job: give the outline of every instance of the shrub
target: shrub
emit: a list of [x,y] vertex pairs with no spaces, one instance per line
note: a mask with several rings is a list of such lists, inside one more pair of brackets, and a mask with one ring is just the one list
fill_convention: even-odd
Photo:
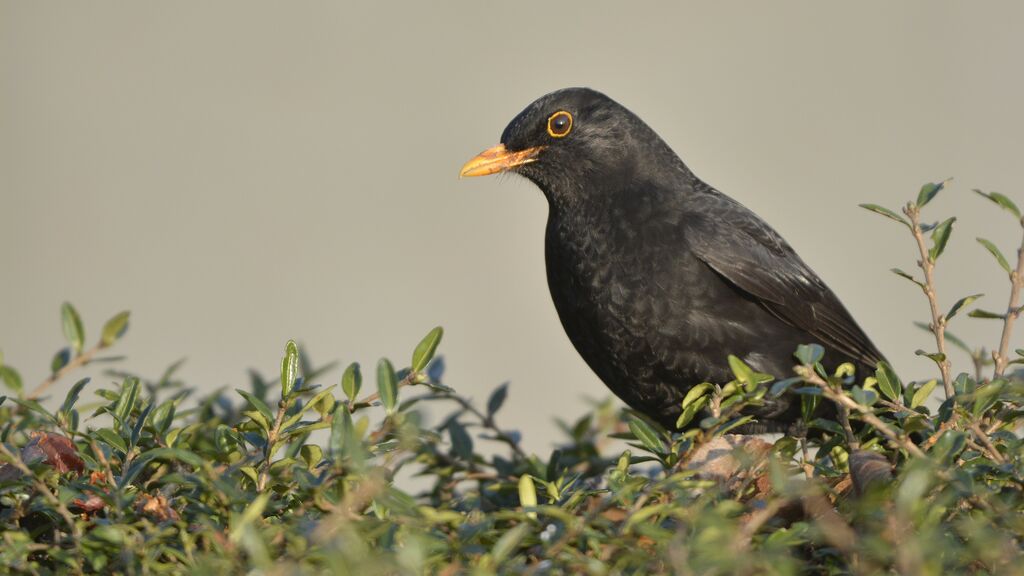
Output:
[[[367,391],[359,364],[352,364],[332,386],[291,341],[287,344],[277,380],[253,376],[249,389],[198,396],[169,370],[156,380],[114,371],[121,384],[102,389],[81,378],[53,411],[38,402],[52,385],[114,345],[128,326],[127,312],[106,323],[96,345],[87,349],[82,322],[70,303],[61,308],[67,346],[54,357],[51,376],[33,391],[25,391],[18,373],[0,360],[0,377],[11,391],[0,399],[0,564],[11,573],[280,573],[654,573],[997,573],[1019,570],[1023,529],[1020,425],[1024,383],[1007,369],[1024,361],[1024,350],[1007,350],[1020,305],[1024,250],[1013,267],[991,242],[979,240],[1011,279],[1009,303],[1004,312],[971,311],[969,315],[1003,322],[1000,341],[990,354],[968,347],[946,329],[978,296],[961,297],[945,314],[939,306],[932,272],[952,232],[954,219],[922,224],[921,211],[944,184],[929,184],[900,214],[876,205],[864,206],[906,226],[920,250],[922,279],[896,269],[920,287],[930,302],[936,350],[919,352],[937,363],[939,378],[906,384],[884,363],[868,378],[856,379],[847,365],[830,374],[820,365],[821,347],[810,343],[796,351],[795,376],[777,381],[730,357],[734,381],[701,384],[686,397],[679,423],[687,431],[671,434],[645,418],[607,402],[564,426],[561,447],[545,457],[524,452],[518,434],[497,418],[509,388],[499,386],[480,407],[443,384],[443,363],[434,357],[443,332],[435,328],[416,346],[408,366],[398,370],[385,358],[374,367],[375,391]],[[807,417],[808,438],[783,437],[771,444],[726,436],[749,419],[743,409],[780,394],[798,394],[806,407],[829,401],[838,406],[836,421]],[[971,372],[955,373],[948,358],[948,345],[965,348],[974,360]],[[984,195],[1021,222],[1021,213],[1009,199],[994,193]],[[437,423],[428,424],[423,408],[429,404],[447,411]],[[728,456],[713,458],[711,448],[724,446]],[[87,390],[99,398],[91,404],[80,398]]]

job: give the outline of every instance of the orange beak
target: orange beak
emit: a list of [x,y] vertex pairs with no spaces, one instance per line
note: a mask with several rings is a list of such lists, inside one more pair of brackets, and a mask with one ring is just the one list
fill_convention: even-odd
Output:
[[538,155],[542,148],[539,146],[513,152],[508,151],[502,143],[480,153],[465,164],[461,169],[460,177],[471,177],[488,175],[509,170],[522,165],[536,161]]

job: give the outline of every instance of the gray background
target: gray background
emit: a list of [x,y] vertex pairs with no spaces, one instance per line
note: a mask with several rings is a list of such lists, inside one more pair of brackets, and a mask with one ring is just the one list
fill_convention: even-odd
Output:
[[[914,246],[896,225],[855,207],[862,201],[898,206],[928,180],[957,178],[928,211],[933,218],[959,214],[952,242],[938,272],[942,301],[986,291],[985,307],[1005,306],[1003,275],[973,237],[987,235],[1011,254],[1017,240],[1013,223],[968,190],[977,187],[1024,198],[1018,183],[1024,141],[1023,4],[1008,2],[821,2],[609,3],[595,2],[327,3],[49,3],[4,1],[0,7],[0,346],[31,388],[46,376],[51,355],[62,344],[58,308],[65,298],[78,305],[92,340],[105,318],[127,307],[133,326],[118,351],[128,355],[126,366],[152,376],[184,355],[183,377],[206,388],[245,385],[247,367],[274,372],[288,337],[298,339],[315,359],[373,362],[385,354],[404,364],[417,339],[436,323],[446,326],[447,383],[481,401],[502,380],[512,382],[504,423],[523,429],[529,449],[544,450],[553,439],[555,417],[574,418],[607,392],[573,351],[556,318],[544,278],[542,242],[546,205],[539,191],[517,177],[457,180],[461,163],[496,141],[507,121],[537,96],[561,87],[584,84],[605,92],[648,120],[701,177],[755,210],[779,230],[829,283],[907,379],[933,374],[930,362],[912,355],[931,338],[911,325],[928,311],[917,289],[886,271],[893,266],[913,269]],[[992,321],[961,319],[953,330],[978,342],[993,343],[1000,328]],[[61,399],[70,382],[60,382],[53,391]]]

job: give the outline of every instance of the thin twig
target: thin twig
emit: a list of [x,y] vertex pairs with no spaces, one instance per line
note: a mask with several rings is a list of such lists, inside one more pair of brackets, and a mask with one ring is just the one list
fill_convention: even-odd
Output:
[[257,488],[258,492],[263,492],[269,479],[269,471],[274,449],[284,420],[287,407],[287,403],[283,398],[279,403],[279,409],[275,419],[274,425],[268,434],[265,452],[265,457],[262,469],[258,477]]
[[860,444],[853,431],[849,421],[849,408],[841,404],[840,403],[837,407],[838,416],[846,437],[847,443],[851,451],[860,449]]
[[[350,403],[348,407],[350,413],[355,411],[357,407],[369,406],[374,402],[380,400],[380,391],[371,394],[359,400]],[[418,372],[411,372],[404,378],[397,383],[396,390],[418,383],[414,379]]]
[[987,454],[991,459],[1000,464],[1005,463],[1005,459],[992,443],[989,437],[980,426],[977,422],[972,422],[970,428],[980,443],[983,445],[984,449],[982,452]]
[[[1009,364],[1008,349],[1014,323],[1021,312],[1019,299],[1021,289],[1024,284],[1024,239],[1018,250],[1018,261],[1015,269],[1010,273],[1011,287],[1007,312],[1004,320],[999,349],[991,353],[995,362],[994,378],[1001,378]],[[1024,218],[1021,223],[1024,227]]]
[[784,498],[780,498],[770,502],[763,508],[753,513],[736,534],[733,540],[732,548],[735,553],[742,553],[748,549],[754,536],[762,526],[774,517],[778,512],[791,503],[790,499]]
[[800,445],[802,456],[801,466],[807,479],[813,478],[814,472],[814,466],[810,462],[809,452],[806,437],[802,437],[800,440]]
[[874,427],[894,444],[904,449],[909,453],[917,457],[925,457],[924,452],[907,438],[898,434],[888,425],[874,414],[871,409],[856,402],[844,393],[838,392],[827,382],[823,379],[809,366],[796,366],[797,373],[808,383],[818,386],[826,398],[841,406],[845,406],[849,409],[858,413],[863,420]]
[[910,203],[903,210],[910,220],[912,233],[918,246],[920,257],[918,265],[924,273],[925,281],[921,287],[929,302],[931,314],[931,320],[930,327],[935,337],[938,354],[942,354],[942,360],[937,362],[942,378],[946,399],[955,395],[950,374],[951,367],[946,350],[945,339],[946,318],[940,310],[935,289],[934,276],[934,263],[931,259],[920,225],[920,209],[916,204]]
[[529,458],[526,454],[513,439],[493,422],[493,419],[482,413],[467,400],[458,396],[451,395],[449,398],[458,403],[467,411],[468,411],[479,419],[482,425],[489,429],[496,434],[498,438],[505,442],[519,456],[524,459]]
[[51,386],[71,371],[89,364],[97,353],[105,348],[101,342],[81,354],[73,358],[65,365],[60,369],[52,374],[32,390],[26,397],[27,400],[36,400]]

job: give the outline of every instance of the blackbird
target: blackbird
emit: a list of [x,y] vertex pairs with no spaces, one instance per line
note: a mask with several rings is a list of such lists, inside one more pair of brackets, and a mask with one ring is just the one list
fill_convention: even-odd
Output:
[[[791,376],[798,344],[819,343],[827,350],[822,363],[829,368],[851,361],[862,379],[883,357],[826,284],[808,267],[781,236],[749,209],[700,180],[653,130],[633,113],[603,94],[587,88],[568,88],[545,95],[526,107],[505,129],[498,144],[465,163],[461,177],[513,172],[528,178],[542,190],[549,204],[545,243],[547,282],[562,325],[580,355],[603,382],[629,406],[673,430],[686,392],[698,383],[732,381],[727,355],[736,355],[755,370],[778,377]],[[786,394],[750,411],[757,419],[737,431],[745,433],[789,431],[801,420],[799,396]]]

